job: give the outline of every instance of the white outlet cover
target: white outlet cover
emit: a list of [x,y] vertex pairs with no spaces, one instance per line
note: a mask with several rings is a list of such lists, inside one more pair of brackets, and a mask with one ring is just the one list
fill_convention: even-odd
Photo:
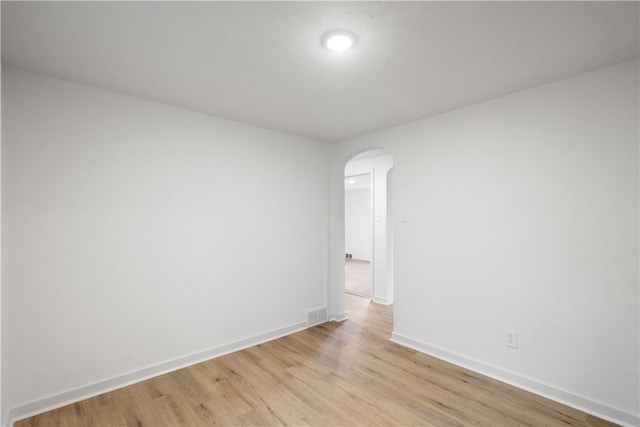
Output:
[[505,345],[508,347],[516,349],[518,348],[518,339],[517,332],[513,331],[506,331],[505,340]]

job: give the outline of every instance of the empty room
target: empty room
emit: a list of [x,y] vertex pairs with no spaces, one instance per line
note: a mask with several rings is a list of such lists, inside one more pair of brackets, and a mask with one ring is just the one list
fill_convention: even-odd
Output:
[[263,425],[361,426],[640,426],[640,151],[640,2],[394,2],[180,2],[43,2],[1,1],[1,255],[0,426],[140,426]]

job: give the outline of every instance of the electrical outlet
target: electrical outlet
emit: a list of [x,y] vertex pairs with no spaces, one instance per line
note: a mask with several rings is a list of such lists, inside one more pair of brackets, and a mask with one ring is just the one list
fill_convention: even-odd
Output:
[[517,332],[513,331],[506,331],[505,344],[508,348],[509,347],[516,349],[518,348],[518,339]]

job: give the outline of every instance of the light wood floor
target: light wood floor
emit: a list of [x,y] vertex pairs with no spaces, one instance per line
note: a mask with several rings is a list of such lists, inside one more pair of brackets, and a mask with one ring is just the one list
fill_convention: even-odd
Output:
[[370,262],[350,259],[345,259],[345,289],[347,293],[369,298],[371,297],[371,267]]
[[344,426],[351,425],[509,426],[607,426],[611,424],[580,412],[389,342],[392,322],[392,309],[359,297],[346,295],[350,319],[342,323],[331,322],[277,340],[209,361],[18,422],[15,426],[109,426],[290,425]]

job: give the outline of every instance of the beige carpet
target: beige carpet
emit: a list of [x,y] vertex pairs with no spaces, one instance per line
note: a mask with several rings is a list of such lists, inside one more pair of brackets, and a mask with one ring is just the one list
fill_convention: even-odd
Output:
[[371,272],[370,263],[366,261],[349,260],[345,260],[345,289],[347,293],[369,298],[371,297]]

